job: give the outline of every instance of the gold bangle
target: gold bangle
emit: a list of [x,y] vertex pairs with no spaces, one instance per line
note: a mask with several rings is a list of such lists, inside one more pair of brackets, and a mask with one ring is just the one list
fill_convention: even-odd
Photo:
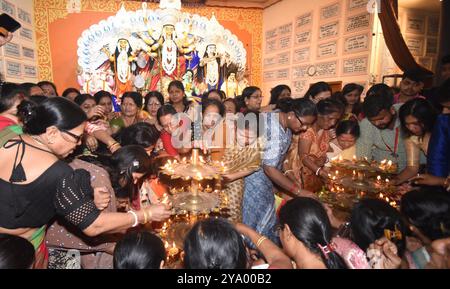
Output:
[[117,143],[115,143],[109,147],[108,148],[111,152],[113,148],[119,146],[120,149],[120,144],[116,142]]
[[115,141],[111,143],[107,146],[108,149],[119,142]]
[[144,208],[143,212],[144,216],[144,220],[143,224],[147,224],[148,220],[148,218],[146,210]]
[[256,244],[256,247],[259,248],[259,247],[262,243],[264,241],[268,239],[264,236],[261,236],[258,240]]

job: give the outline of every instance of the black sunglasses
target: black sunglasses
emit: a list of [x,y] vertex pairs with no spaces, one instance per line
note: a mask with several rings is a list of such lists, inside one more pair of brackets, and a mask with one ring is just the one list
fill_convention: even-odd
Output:
[[60,131],[69,135],[75,139],[77,144],[79,142],[82,140],[82,139],[84,135],[85,134],[78,135],[74,134],[71,132],[67,130],[61,129],[60,130]]

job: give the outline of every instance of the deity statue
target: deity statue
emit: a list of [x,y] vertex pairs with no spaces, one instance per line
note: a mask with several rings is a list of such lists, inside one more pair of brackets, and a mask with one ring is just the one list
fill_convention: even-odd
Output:
[[197,40],[194,36],[189,33],[192,29],[192,25],[190,25],[189,28],[189,32],[187,31],[183,31],[183,38],[178,42],[178,46],[181,47],[183,52],[184,52],[184,56],[186,60],[186,70],[191,70],[195,73],[198,67],[200,60],[197,52],[195,48],[196,48]]
[[223,85],[222,83],[221,90],[225,92],[227,98],[234,98],[237,96],[242,94],[242,91],[236,78],[236,73],[234,72],[230,72],[228,77],[226,81],[224,81]]
[[91,72],[85,71],[80,67],[78,67],[77,70],[77,81],[78,83],[81,87],[81,92],[84,93],[90,93],[92,86],[91,82],[92,74]]
[[194,81],[194,73],[193,71],[188,69],[185,73],[182,78],[182,82],[185,88],[185,92],[188,99],[196,102],[200,101],[195,97],[199,95],[199,90],[196,85]]
[[127,91],[132,91],[132,77],[131,64],[136,58],[133,53],[132,48],[128,40],[124,38],[120,38],[117,42],[117,45],[114,54],[111,54],[109,50],[105,46],[100,50],[107,55],[112,66],[115,76],[115,82],[116,86],[115,88],[116,96],[120,97]]
[[164,70],[169,77],[174,73],[177,68],[178,62],[178,47],[175,41],[175,26],[170,24],[163,26],[163,32],[159,41],[161,49],[161,63]]
[[187,60],[186,55],[194,51],[195,48],[192,44],[187,47],[183,47],[180,40],[176,36],[175,30],[175,26],[171,24],[167,24],[163,26],[163,31],[161,36],[158,41],[159,45],[159,59],[162,69],[160,69],[161,75],[161,92],[166,93],[168,85],[172,80],[180,79],[184,74],[186,70]]
[[209,44],[206,49],[204,56],[201,60],[200,63],[199,73],[198,73],[200,81],[206,83],[209,89],[207,90],[218,89],[220,84],[221,78],[220,68],[222,67],[222,60],[220,56],[217,52],[217,46],[214,44]]
[[231,75],[229,74],[231,73],[235,73],[235,77],[237,78],[236,71],[238,71],[238,66],[231,61],[231,59],[230,54],[226,51],[225,50],[222,61],[223,63],[221,67],[221,72],[220,72],[223,77]]
[[[154,31],[153,29],[148,29],[146,35],[142,32],[135,33],[139,38],[143,40],[146,46],[142,48],[140,53],[138,55],[137,64],[139,68],[139,74],[144,80],[145,78],[145,83],[143,91],[148,91],[161,90],[160,84],[161,76],[160,69],[161,71],[161,66],[158,53],[160,45],[158,41],[153,37]],[[146,19],[143,23],[147,23]]]
[[[86,29],[78,40],[78,63],[83,70],[78,76],[78,80],[84,91],[92,93],[100,88],[104,90],[111,91],[119,97],[127,90],[136,90],[143,93],[157,89],[167,96],[167,85],[174,80],[181,80],[186,84],[188,96],[202,93],[211,89],[220,89],[227,86],[234,87],[233,75],[224,86],[222,84],[232,71],[236,73],[235,77],[238,81],[242,78],[238,75],[246,69],[246,50],[238,38],[220,24],[213,13],[211,19],[195,14],[181,12],[181,0],[161,0],[159,10],[147,9],[147,3],[142,3],[142,10],[127,11],[123,4],[117,14]],[[71,5],[80,0],[70,0]],[[236,93],[230,89],[230,96]]]
[[91,89],[88,93],[93,95],[97,92],[102,90],[107,91],[113,94],[114,94],[114,74],[109,71],[105,71],[101,70],[99,71],[95,71],[92,75],[92,79],[91,83],[93,84]]
[[245,71],[238,71],[237,75],[236,73],[236,78],[237,78],[240,91],[242,91],[249,86],[249,83],[248,78],[250,75]]

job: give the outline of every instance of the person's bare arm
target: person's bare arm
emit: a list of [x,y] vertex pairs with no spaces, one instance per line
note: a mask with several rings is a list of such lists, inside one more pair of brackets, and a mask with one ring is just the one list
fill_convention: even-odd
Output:
[[408,166],[400,172],[393,181],[395,185],[399,185],[407,181],[413,177],[416,176],[419,171],[419,166]]
[[[264,239],[264,241],[260,242],[258,249],[264,256],[270,266],[272,266],[278,269],[293,269],[292,264],[290,258],[286,255],[284,253],[278,246],[268,239]],[[251,228],[243,224],[239,223],[236,225],[236,229],[242,234],[246,236],[256,245],[263,236],[258,233]]]
[[319,175],[324,178],[327,178],[327,172],[323,167],[322,165],[317,164],[315,160],[311,157],[310,156],[309,157],[311,148],[312,142],[309,140],[300,138],[298,147],[299,157],[302,161],[303,165],[309,169],[313,172],[317,172],[319,169]]
[[412,182],[412,183],[420,185],[437,186],[445,186],[445,184],[446,178],[439,177],[428,174],[421,174],[417,176],[416,176],[409,180]]
[[256,171],[254,170],[245,170],[243,171],[229,174],[225,174],[223,177],[226,182],[232,182],[239,179],[246,177]]
[[[116,213],[102,212],[95,221],[91,224],[82,232],[91,237],[97,236],[101,234],[108,233],[118,233],[123,232],[134,224],[135,220],[134,216],[130,213]],[[161,221],[166,219],[171,216],[171,211],[166,206],[161,204],[156,204],[158,205],[153,205],[146,209],[148,212],[147,216],[151,219],[146,221]],[[138,218],[138,223],[144,223],[145,218],[143,209],[135,212]]]
[[[116,143],[116,140],[110,135],[108,131],[102,130],[97,130],[92,134],[96,139],[107,145],[108,149],[112,144]],[[110,148],[112,154],[122,146],[118,145]]]
[[265,173],[269,178],[270,180],[288,192],[294,195],[298,196],[311,197],[315,197],[315,195],[311,192],[298,188],[294,182],[292,181],[276,168],[271,166],[263,165],[263,169]]

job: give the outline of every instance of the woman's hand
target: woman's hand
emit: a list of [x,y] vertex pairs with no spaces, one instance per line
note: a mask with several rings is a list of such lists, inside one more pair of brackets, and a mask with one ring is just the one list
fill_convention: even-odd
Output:
[[[399,269],[402,261],[402,259],[397,255],[398,251],[396,245],[387,239],[388,238],[383,237],[383,238],[377,240],[369,246],[369,250],[373,252],[380,252],[377,254],[368,254],[368,256],[371,260],[372,265],[374,262],[378,267],[374,269]],[[377,261],[373,258],[378,259]]]
[[88,149],[92,152],[96,151],[98,147],[98,142],[96,138],[90,135],[88,135],[85,140],[85,143]]
[[156,205],[152,205],[147,208],[143,209],[148,211],[151,215],[151,220],[154,221],[162,221],[167,219],[171,216],[172,212],[168,205],[162,204],[154,204]]
[[331,140],[336,139],[337,136],[336,131],[335,129],[331,129],[328,131],[329,135],[329,136]]
[[420,174],[415,177],[409,180],[414,184],[420,185],[437,186],[444,186],[445,180],[445,178],[437,177],[432,175],[426,174]]
[[317,200],[318,200],[318,196],[314,193],[310,191],[302,189],[296,194],[298,196],[310,198]]
[[403,183],[402,185],[398,186],[397,187],[397,192],[399,195],[403,195],[413,190],[414,189],[411,185],[410,183]]
[[103,106],[97,105],[93,107],[87,112],[87,117],[88,119],[92,119],[93,117],[104,118],[106,114],[105,108]]
[[235,175],[233,174],[224,174],[223,176],[222,174],[222,178],[225,183],[230,183],[234,181],[235,179]]
[[116,112],[112,111],[113,112],[109,112],[107,115],[108,120],[109,120],[120,117],[121,113],[120,115],[120,112]]
[[432,248],[431,257],[431,261],[427,264],[426,269],[449,269],[450,267],[450,238],[445,238],[447,239],[441,239],[433,241],[431,246]]
[[111,198],[111,197],[110,193],[106,187],[96,187],[98,188],[94,188],[94,202],[96,206],[99,210],[103,210],[107,208],[110,202]]

